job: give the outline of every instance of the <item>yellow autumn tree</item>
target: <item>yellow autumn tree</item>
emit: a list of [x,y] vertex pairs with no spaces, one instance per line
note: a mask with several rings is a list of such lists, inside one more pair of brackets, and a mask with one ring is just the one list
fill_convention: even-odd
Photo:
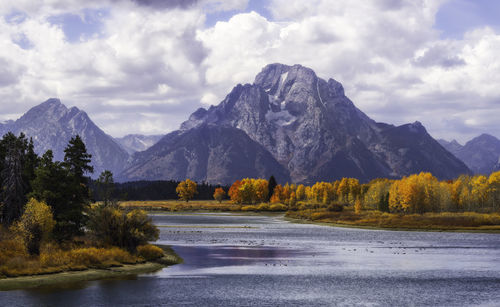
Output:
[[179,183],[176,189],[176,191],[180,199],[185,201],[187,202],[193,198],[197,193],[197,184],[193,181],[189,179],[186,179],[186,180]]
[[360,194],[360,189],[361,187],[359,183],[359,180],[352,178],[343,178],[339,183],[337,189],[337,194],[340,201],[344,203],[348,203],[353,204],[354,202]]
[[256,202],[266,202],[268,198],[269,194],[269,185],[268,180],[262,179],[255,179],[253,183],[255,192],[255,196]]
[[492,208],[496,210],[500,208],[500,170],[499,172],[495,172],[490,175],[488,179],[488,192],[491,203]]
[[49,238],[55,225],[55,221],[50,207],[45,202],[41,202],[33,198],[26,204],[25,210],[19,221],[13,225],[13,231],[19,235],[23,241],[30,255],[39,255],[41,243]]
[[299,184],[301,185],[297,186],[296,193],[295,191],[297,201],[301,201],[305,199],[306,199],[306,189],[304,185],[303,184]]
[[375,209],[377,208],[381,198],[386,196],[389,191],[393,181],[386,179],[376,179],[368,183],[368,188],[366,192],[363,196],[364,204],[368,207]]
[[275,187],[273,195],[271,196],[270,203],[284,203],[284,200],[283,187],[279,184]]
[[479,208],[483,209],[486,207],[488,199],[489,194],[488,191],[489,185],[488,180],[485,176],[479,175],[478,176],[474,176],[471,180],[470,185],[471,183],[471,196],[476,209],[480,209]]
[[362,203],[360,199],[359,198],[355,201],[354,208],[356,214],[360,214],[362,210]]

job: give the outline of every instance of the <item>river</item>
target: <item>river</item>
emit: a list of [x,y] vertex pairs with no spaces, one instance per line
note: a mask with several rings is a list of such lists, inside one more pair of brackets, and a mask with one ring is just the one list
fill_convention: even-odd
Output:
[[154,273],[124,279],[78,283],[40,289],[0,292],[0,305],[7,306],[116,306],[122,305],[147,306],[167,305],[175,306],[420,306],[500,306],[500,234],[389,231],[341,228],[288,222],[281,216],[221,214],[201,214],[157,214],[152,217],[161,230],[159,244],[170,244],[186,262]]

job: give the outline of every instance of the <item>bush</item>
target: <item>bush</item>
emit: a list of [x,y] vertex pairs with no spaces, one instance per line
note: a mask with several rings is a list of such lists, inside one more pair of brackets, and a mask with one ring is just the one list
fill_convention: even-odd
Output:
[[18,234],[24,242],[30,255],[40,255],[40,246],[43,240],[48,240],[55,225],[52,212],[50,208],[46,203],[37,201],[38,200],[32,198],[27,204],[24,212],[19,221],[14,224],[12,228],[14,232]]
[[272,204],[270,207],[270,211],[286,211],[287,209],[288,208],[284,205],[279,203],[275,203],[277,204]]
[[125,248],[131,252],[135,251],[137,246],[147,244],[148,241],[158,240],[159,234],[159,230],[152,222],[151,218],[148,217],[145,211],[141,210],[134,210],[127,213],[117,208],[105,207],[100,206],[93,209],[89,214],[89,220],[87,227],[90,235],[95,241],[105,245],[110,245]]
[[333,219],[337,218],[339,217],[335,213],[331,212],[324,211],[320,212],[313,212],[310,219],[314,221],[316,220]]
[[130,253],[116,247],[107,249],[90,247],[91,248],[83,248],[69,251],[69,256],[73,265],[77,265],[82,266],[89,268],[100,268],[119,265],[121,263],[125,263],[132,264],[137,262],[137,259],[133,257]]
[[156,246],[149,244],[147,245],[142,245],[137,247],[137,253],[146,260],[149,261],[158,259],[164,256],[164,253],[162,249]]
[[270,208],[269,204],[265,203],[260,203],[262,204],[258,205],[257,210],[262,211],[266,211],[270,210]]
[[21,241],[13,239],[5,239],[1,241],[0,242],[0,264],[6,263],[9,260],[14,257],[19,256],[24,257],[28,257],[27,251],[24,244]]
[[243,206],[241,209],[241,211],[257,211],[257,207],[252,205],[247,205],[249,206]]
[[329,205],[327,209],[329,210],[327,211],[334,212],[342,212],[344,208],[345,207],[341,204],[335,203],[333,203]]
[[316,204],[308,203],[301,203],[298,208],[298,210],[302,211],[305,210],[311,210],[318,206]]

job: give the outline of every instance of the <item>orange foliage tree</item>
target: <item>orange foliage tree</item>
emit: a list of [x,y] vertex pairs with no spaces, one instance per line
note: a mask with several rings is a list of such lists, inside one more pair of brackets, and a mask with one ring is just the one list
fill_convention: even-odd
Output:
[[213,195],[214,199],[221,203],[224,198],[226,194],[223,188],[219,187],[220,188],[216,188]]

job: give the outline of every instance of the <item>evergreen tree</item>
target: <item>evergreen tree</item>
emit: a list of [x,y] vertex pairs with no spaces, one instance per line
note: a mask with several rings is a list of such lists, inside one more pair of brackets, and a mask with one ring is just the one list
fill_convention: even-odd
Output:
[[56,214],[56,219],[57,223],[54,234],[59,235],[59,239],[69,239],[74,236],[82,234],[82,228],[85,223],[85,218],[84,211],[88,206],[90,202],[90,195],[89,184],[90,178],[86,177],[86,173],[93,173],[93,168],[90,164],[92,155],[88,154],[85,144],[78,135],[72,138],[64,151],[65,153],[64,161],[62,164],[67,173],[67,187],[66,191],[67,195],[65,208]]
[[275,177],[272,175],[269,180],[268,183],[268,198],[267,200],[268,202],[274,193],[274,190],[277,185],[277,183]]
[[105,170],[100,175],[96,183],[97,183],[98,194],[99,200],[102,200],[105,206],[112,204],[113,195],[115,188],[114,180],[113,175],[111,171]]
[[27,187],[26,195],[27,194],[32,192],[31,181],[35,179],[35,171],[39,165],[40,159],[36,153],[35,153],[33,140],[31,137],[27,146],[26,151],[24,170],[24,178],[25,184]]
[[24,177],[26,153],[28,145],[24,133],[17,137],[12,133],[8,132],[0,142],[0,151],[2,163],[0,175],[2,191],[1,190],[2,206],[2,223],[6,225],[10,225],[22,215],[24,206],[27,200],[25,195],[28,187]]
[[70,192],[68,186],[68,173],[60,162],[53,162],[53,154],[51,150],[49,150],[41,157],[38,168],[35,171],[35,178],[31,183],[33,191],[29,194],[29,198],[35,198],[48,204],[52,209],[53,214],[56,221],[56,225],[54,231],[56,238],[62,240],[65,236],[64,232],[65,232],[68,224],[73,224],[67,220],[68,216],[67,211],[69,209],[67,201]]

